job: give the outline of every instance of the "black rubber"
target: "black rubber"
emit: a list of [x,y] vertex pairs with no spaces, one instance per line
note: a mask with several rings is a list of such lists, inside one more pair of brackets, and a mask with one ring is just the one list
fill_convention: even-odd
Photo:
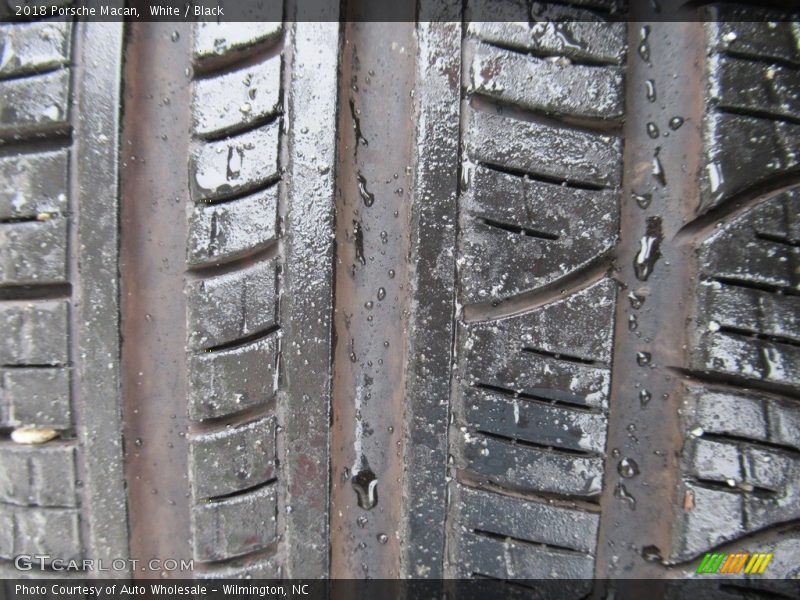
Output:
[[[731,574],[719,597],[797,593],[768,579],[796,577],[800,545],[800,39],[797,15],[748,5],[687,5],[685,21],[643,21],[643,9],[612,0],[537,3],[498,1],[488,22],[472,1],[397,3],[417,21],[340,23],[337,9],[312,22],[293,22],[304,2],[289,0],[281,23],[15,23],[0,26],[4,59],[0,67],[0,365],[0,569],[11,576],[16,555],[46,553],[61,558],[187,559],[192,567],[133,576],[486,578],[531,587],[531,580],[569,579],[554,590],[575,598],[612,593],[592,579],[693,577],[705,552],[774,552],[767,576]],[[341,7],[348,19],[375,8],[355,0]]]

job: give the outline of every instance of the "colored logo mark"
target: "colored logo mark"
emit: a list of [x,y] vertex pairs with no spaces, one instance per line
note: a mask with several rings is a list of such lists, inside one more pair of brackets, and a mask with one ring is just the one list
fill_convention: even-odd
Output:
[[762,574],[773,557],[773,553],[752,553],[744,552],[742,553],[706,553],[696,571],[699,574],[736,574],[743,572],[746,574]]

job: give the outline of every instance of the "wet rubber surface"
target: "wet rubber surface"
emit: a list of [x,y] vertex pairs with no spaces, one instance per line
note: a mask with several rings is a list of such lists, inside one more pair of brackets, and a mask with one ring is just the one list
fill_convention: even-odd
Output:
[[412,180],[411,176],[413,123],[409,120],[413,99],[415,42],[412,23],[351,23],[343,29],[342,80],[348,85],[340,87],[337,180],[336,344],[334,374],[332,445],[332,546],[341,549],[332,554],[331,575],[338,578],[398,578],[399,529],[403,446],[402,437],[405,334],[408,315],[408,228]]
[[[17,109],[0,116],[0,236],[0,320],[11,334],[0,348],[0,519],[14,535],[0,535],[3,566],[18,551],[43,550],[81,557],[128,550],[134,558],[192,559],[194,577],[485,578],[501,583],[558,578],[564,594],[599,598],[612,591],[591,579],[692,577],[707,552],[773,552],[771,576],[796,574],[800,456],[798,285],[798,33],[782,15],[753,7],[691,7],[707,19],[672,23],[620,19],[616,2],[496,4],[503,21],[475,22],[473,2],[397,4],[395,22],[369,22],[370,3],[346,3],[343,21],[293,22],[302,1],[284,5],[284,20],[269,24],[137,24],[126,27],[16,25],[0,29],[15,45],[16,59],[0,65],[0,98]],[[741,572],[722,593],[783,592]],[[119,61],[89,69],[103,47]],[[114,130],[121,119],[121,140],[94,131]]]
[[[185,298],[183,294],[185,246],[186,155],[177,150],[188,146],[189,113],[176,114],[171,104],[186,105],[190,97],[186,70],[189,66],[190,26],[177,29],[171,24],[134,27],[128,33],[125,99],[127,108],[122,147],[124,165],[121,218],[122,248],[120,267],[122,278],[123,387],[127,469],[131,536],[131,555],[141,560],[159,556],[190,558],[190,514],[185,500],[190,491],[188,476],[188,423],[186,407]],[[164,54],[168,59],[156,66],[145,58],[150,50]]]

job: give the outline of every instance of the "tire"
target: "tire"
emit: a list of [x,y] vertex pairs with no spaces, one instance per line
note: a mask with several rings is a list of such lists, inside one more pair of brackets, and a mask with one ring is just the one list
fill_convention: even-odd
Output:
[[[192,563],[133,574],[142,577],[486,578],[515,586],[557,577],[559,593],[577,597],[610,593],[606,580],[694,578],[707,553],[772,552],[767,576],[728,572],[720,597],[797,591],[771,579],[795,577],[800,549],[800,328],[799,63],[797,15],[745,5],[704,6],[670,21],[612,0],[589,0],[567,4],[498,2],[487,15],[468,1],[399,6],[392,20],[368,3],[352,2],[316,20],[295,20],[305,4],[287,3],[283,23],[19,23],[3,25],[0,35],[19,58],[0,67],[1,102],[19,109],[0,114],[0,243],[0,319],[9,333],[0,348],[0,557],[8,574],[17,555],[46,553],[65,558],[171,558]],[[56,435],[43,443],[18,444],[27,427],[29,436]]]

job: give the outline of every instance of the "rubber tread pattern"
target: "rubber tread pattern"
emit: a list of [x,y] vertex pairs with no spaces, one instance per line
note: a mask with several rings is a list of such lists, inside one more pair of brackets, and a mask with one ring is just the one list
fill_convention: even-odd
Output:
[[[278,213],[281,192],[279,158],[283,93],[281,88],[283,24],[279,23],[197,23],[194,28],[194,62],[202,75],[195,76],[192,105],[194,144],[190,164],[191,204],[187,240],[187,264],[211,269],[208,273],[199,270],[187,283],[188,361],[188,415],[198,425],[190,436],[189,468],[192,485],[192,546],[200,577],[280,577],[282,560],[276,554],[280,481],[276,444],[277,420],[273,412],[279,379],[281,331],[278,324],[281,263],[273,254],[279,240]],[[217,275],[215,267],[223,263],[226,268]]]

